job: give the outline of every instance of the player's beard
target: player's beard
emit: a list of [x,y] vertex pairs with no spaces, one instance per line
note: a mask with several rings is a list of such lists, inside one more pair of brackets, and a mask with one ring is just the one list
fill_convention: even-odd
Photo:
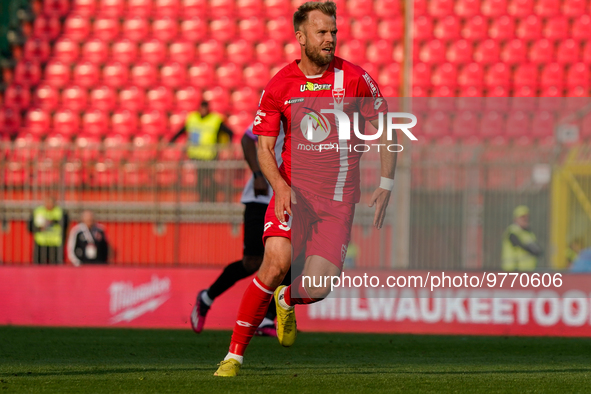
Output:
[[315,64],[320,67],[324,66],[328,64],[333,60],[334,56],[334,50],[329,53],[324,53],[320,47],[311,48],[310,46],[305,46],[305,53],[308,58]]

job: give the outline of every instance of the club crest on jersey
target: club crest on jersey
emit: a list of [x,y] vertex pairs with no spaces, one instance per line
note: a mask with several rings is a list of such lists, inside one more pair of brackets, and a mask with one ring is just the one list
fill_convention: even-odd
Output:
[[317,112],[310,108],[304,106],[304,115],[300,123],[300,128],[305,138],[311,142],[316,143],[324,141],[329,135],[331,130],[331,126],[326,116]]
[[318,84],[310,82],[308,82],[305,84],[300,86],[300,91],[303,92],[309,91],[313,92],[327,90],[331,90],[332,84]]
[[345,96],[345,89],[343,88],[336,88],[332,90],[332,95],[336,104],[339,105],[342,103]]

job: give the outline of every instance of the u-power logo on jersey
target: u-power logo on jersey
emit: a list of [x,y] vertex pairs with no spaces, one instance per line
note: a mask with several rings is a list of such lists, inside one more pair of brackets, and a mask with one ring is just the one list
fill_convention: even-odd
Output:
[[[325,140],[329,135],[331,131],[331,124],[324,114],[334,114],[335,122],[337,126],[339,141],[347,141],[351,139],[351,122],[349,116],[345,112],[335,109],[323,109],[319,112],[306,107],[303,118],[300,123],[300,128],[305,138],[312,143],[319,143]],[[387,141],[393,141],[393,130],[401,130],[411,141],[418,141],[410,129],[418,124],[416,116],[410,113],[398,112],[389,112],[385,114],[379,112],[377,133],[373,134],[363,134],[359,129],[359,113],[355,112],[353,115],[353,131],[356,137],[363,141],[372,141],[379,140],[382,136],[385,129]],[[352,145],[343,145],[335,143],[314,145],[298,144],[298,150],[312,150],[319,151],[333,149],[338,151],[343,149],[351,151],[362,152],[368,152],[372,146],[376,148],[378,152],[383,147],[392,152],[402,152],[403,146],[399,144],[393,144],[375,143],[369,144],[365,143]],[[407,123],[394,123],[394,119],[407,119],[411,121]],[[384,117],[387,120],[384,126]]]

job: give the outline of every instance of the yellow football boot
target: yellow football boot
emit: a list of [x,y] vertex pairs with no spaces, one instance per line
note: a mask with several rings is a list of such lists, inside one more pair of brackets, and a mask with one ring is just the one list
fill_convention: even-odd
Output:
[[223,361],[219,364],[219,367],[214,374],[214,376],[228,377],[232,377],[237,376],[240,369],[242,365],[236,360],[232,358]]
[[282,307],[279,302],[279,299],[283,299],[284,294],[280,291],[287,286],[279,286],[274,293],[274,297],[277,313],[277,337],[280,344],[285,347],[289,347],[292,346],[296,339],[297,335],[297,324],[294,309],[288,310]]

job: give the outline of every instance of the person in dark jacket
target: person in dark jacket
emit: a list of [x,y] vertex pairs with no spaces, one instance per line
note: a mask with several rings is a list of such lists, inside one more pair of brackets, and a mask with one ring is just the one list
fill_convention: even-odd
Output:
[[108,259],[109,247],[103,226],[95,222],[93,211],[85,210],[81,216],[81,222],[76,225],[70,230],[67,246],[68,257],[74,266],[78,266],[85,264],[108,264]]

